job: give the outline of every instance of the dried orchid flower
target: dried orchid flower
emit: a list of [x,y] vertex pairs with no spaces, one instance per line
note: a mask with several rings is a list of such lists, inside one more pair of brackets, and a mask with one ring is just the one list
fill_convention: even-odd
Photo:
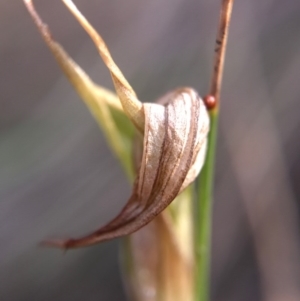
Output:
[[45,41],[53,53],[58,62],[80,95],[89,105],[93,113],[97,115],[112,147],[121,158],[122,140],[110,115],[110,109],[122,111],[130,120],[138,132],[143,133],[143,152],[136,178],[134,182],[132,194],[122,211],[111,222],[92,233],[79,239],[58,239],[44,241],[47,245],[66,249],[87,246],[103,241],[130,234],[145,226],[166,208],[198,175],[203,165],[206,152],[207,135],[209,130],[209,117],[204,103],[195,90],[186,87],[177,89],[167,94],[156,103],[143,103],[138,100],[135,93],[113,60],[106,45],[101,37],[78,10],[71,0],[62,0],[64,2],[93,40],[103,60],[110,72],[114,84],[118,99],[102,88],[93,83],[87,75],[68,56],[60,45],[54,41],[47,27],[41,20],[34,8],[31,0],[24,0],[27,7]]

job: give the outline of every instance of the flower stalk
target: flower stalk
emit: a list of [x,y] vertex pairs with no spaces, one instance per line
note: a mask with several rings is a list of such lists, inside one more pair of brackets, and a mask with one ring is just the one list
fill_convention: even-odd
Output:
[[209,295],[210,285],[211,247],[212,217],[213,191],[215,159],[217,136],[217,131],[219,115],[220,97],[226,49],[230,22],[234,0],[223,0],[222,3],[218,30],[215,47],[215,54],[209,94],[205,99],[207,104],[210,120],[210,131],[208,135],[208,146],[206,159],[198,181],[197,206],[195,224],[195,252],[196,268],[195,287],[196,291],[195,296],[195,301],[207,301],[210,299]]

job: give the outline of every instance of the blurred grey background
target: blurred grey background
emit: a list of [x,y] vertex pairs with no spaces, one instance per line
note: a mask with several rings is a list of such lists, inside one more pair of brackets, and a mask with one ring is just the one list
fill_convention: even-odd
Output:
[[[78,236],[96,228],[107,221],[118,212],[130,194],[130,188],[118,163],[107,147],[102,134],[88,111],[61,73],[49,51],[44,44],[25,8],[22,1],[0,0],[0,269],[0,301],[88,300],[114,301],[125,300],[118,264],[118,241],[104,243],[94,247],[66,252],[37,248],[38,241],[48,237]],[[241,300],[300,301],[299,201],[300,195],[300,136],[300,2],[296,0],[273,0],[259,1],[235,0],[225,69],[217,159],[213,235],[212,278],[212,301]],[[104,37],[116,61],[142,101],[151,101],[173,88],[185,85],[194,86],[202,96],[207,92],[212,65],[214,43],[219,13],[220,1],[202,0],[125,0],[77,0],[76,4]],[[110,77],[90,40],[60,1],[35,0],[36,7],[49,25],[54,36],[80,65],[99,83],[112,89]]]

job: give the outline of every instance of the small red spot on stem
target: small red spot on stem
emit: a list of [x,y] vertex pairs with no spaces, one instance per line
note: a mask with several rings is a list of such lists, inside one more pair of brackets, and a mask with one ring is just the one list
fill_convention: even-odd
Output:
[[215,108],[217,103],[216,99],[215,97],[211,95],[208,95],[204,97],[204,102],[206,106],[207,110],[211,110]]

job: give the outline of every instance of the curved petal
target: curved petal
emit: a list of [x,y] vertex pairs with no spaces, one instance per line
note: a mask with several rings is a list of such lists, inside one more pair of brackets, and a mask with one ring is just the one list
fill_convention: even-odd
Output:
[[181,190],[185,188],[196,177],[202,166],[204,160],[207,135],[209,128],[209,118],[203,101],[193,89],[183,88],[174,92],[171,100],[167,105],[145,103],[143,107],[145,115],[145,125],[143,147],[143,154],[139,172],[133,188],[133,192],[127,203],[119,215],[106,225],[98,230],[84,237],[78,239],[52,240],[46,241],[45,244],[66,249],[87,246],[103,241],[130,234],[136,231],[151,221],[171,203]]

